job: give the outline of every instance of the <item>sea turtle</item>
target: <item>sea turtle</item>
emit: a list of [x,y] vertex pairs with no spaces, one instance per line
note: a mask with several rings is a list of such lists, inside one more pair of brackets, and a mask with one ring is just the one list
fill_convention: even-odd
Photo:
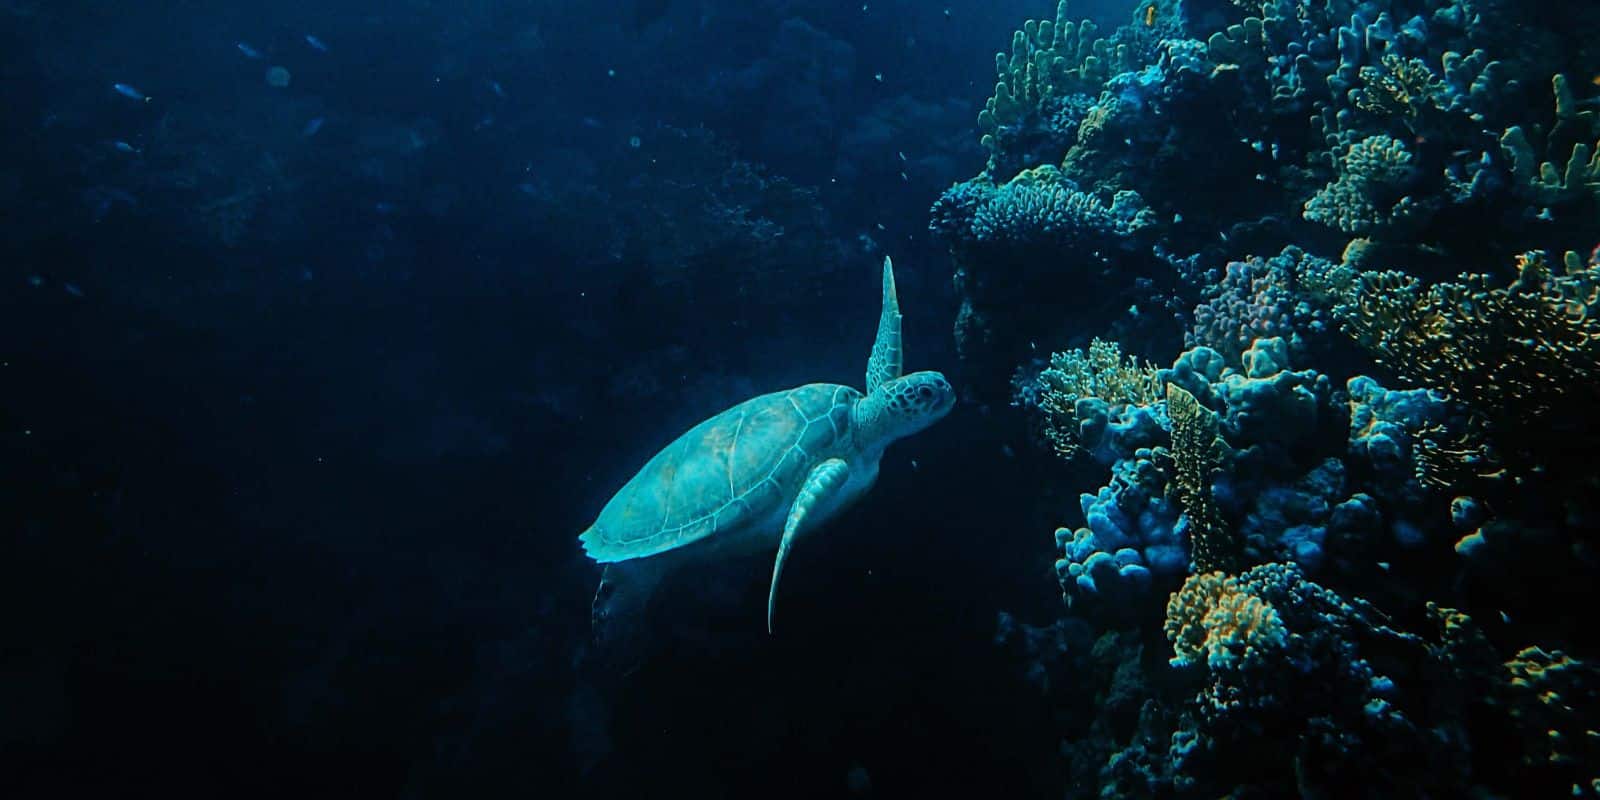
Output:
[[588,556],[606,566],[594,603],[592,619],[597,640],[615,637],[615,626],[625,617],[635,619],[659,579],[678,564],[722,554],[777,548],[767,606],[767,627],[770,635],[779,579],[794,542],[848,506],[875,483],[883,450],[893,441],[924,429],[947,414],[955,402],[954,389],[941,373],[930,371],[901,375],[901,321],[890,258],[885,257],[882,274],[882,311],[866,374],[866,394],[846,385],[814,383],[751,398],[698,424],[659,451],[605,505],[593,525],[578,537]]

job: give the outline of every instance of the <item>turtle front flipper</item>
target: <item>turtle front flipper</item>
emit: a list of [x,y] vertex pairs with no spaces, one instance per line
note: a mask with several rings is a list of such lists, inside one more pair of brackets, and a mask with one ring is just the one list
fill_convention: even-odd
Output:
[[769,594],[767,614],[768,632],[772,632],[776,593],[782,571],[795,539],[803,529],[809,529],[824,520],[828,512],[837,507],[849,475],[849,465],[841,459],[833,458],[823,462],[812,470],[798,493],[788,516],[775,561]]
[[891,260],[886,255],[883,267],[883,295],[879,326],[869,360],[866,378],[866,392],[870,394],[884,383],[902,375],[901,322],[902,317],[899,309]]

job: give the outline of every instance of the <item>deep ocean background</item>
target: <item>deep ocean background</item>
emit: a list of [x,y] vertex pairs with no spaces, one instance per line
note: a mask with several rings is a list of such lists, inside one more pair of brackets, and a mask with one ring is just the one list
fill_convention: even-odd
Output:
[[[876,796],[1056,796],[1061,782],[1054,713],[1014,663],[992,645],[999,609],[1045,623],[1060,613],[1051,539],[1016,477],[1049,456],[1004,448],[1019,422],[974,402],[887,453],[878,487],[858,509],[797,550],[783,589],[779,635],[763,631],[766,562],[728,565],[688,578],[657,612],[668,649],[623,687],[598,687],[578,667],[597,570],[575,540],[616,486],[681,429],[749,395],[813,380],[860,384],[878,310],[876,271],[885,253],[896,259],[910,369],[955,369],[948,256],[926,233],[928,204],[983,162],[973,124],[998,50],[1023,18],[1050,12],[1040,2],[710,2],[98,3],[0,2],[0,83],[7,98],[0,175],[0,548],[0,605],[9,624],[0,658],[0,750],[12,798],[159,788],[170,796],[262,794],[845,797],[858,767]],[[1075,14],[1123,20],[1129,4],[1079,2]],[[293,74],[281,89],[262,78],[276,64]],[[137,87],[150,103],[116,94],[114,82]],[[700,188],[736,199],[707,204]]]

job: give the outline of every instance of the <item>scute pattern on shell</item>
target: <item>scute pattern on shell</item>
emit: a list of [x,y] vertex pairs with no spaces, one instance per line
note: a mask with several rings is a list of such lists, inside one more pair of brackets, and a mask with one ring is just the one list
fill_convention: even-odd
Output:
[[850,409],[862,394],[851,387],[832,384],[809,384],[794,389],[758,396],[705,420],[662,449],[607,503],[594,525],[579,537],[588,555],[602,563],[645,557],[677,548],[763,517],[791,499],[810,470],[820,461],[834,455],[849,442]]

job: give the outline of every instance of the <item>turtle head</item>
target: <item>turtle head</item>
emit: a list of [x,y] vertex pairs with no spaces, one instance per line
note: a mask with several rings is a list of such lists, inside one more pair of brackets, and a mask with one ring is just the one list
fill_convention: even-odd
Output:
[[862,401],[867,408],[862,420],[863,427],[886,444],[892,441],[921,431],[948,414],[956,400],[955,392],[946,378],[938,371],[920,371],[895,378],[882,384]]

